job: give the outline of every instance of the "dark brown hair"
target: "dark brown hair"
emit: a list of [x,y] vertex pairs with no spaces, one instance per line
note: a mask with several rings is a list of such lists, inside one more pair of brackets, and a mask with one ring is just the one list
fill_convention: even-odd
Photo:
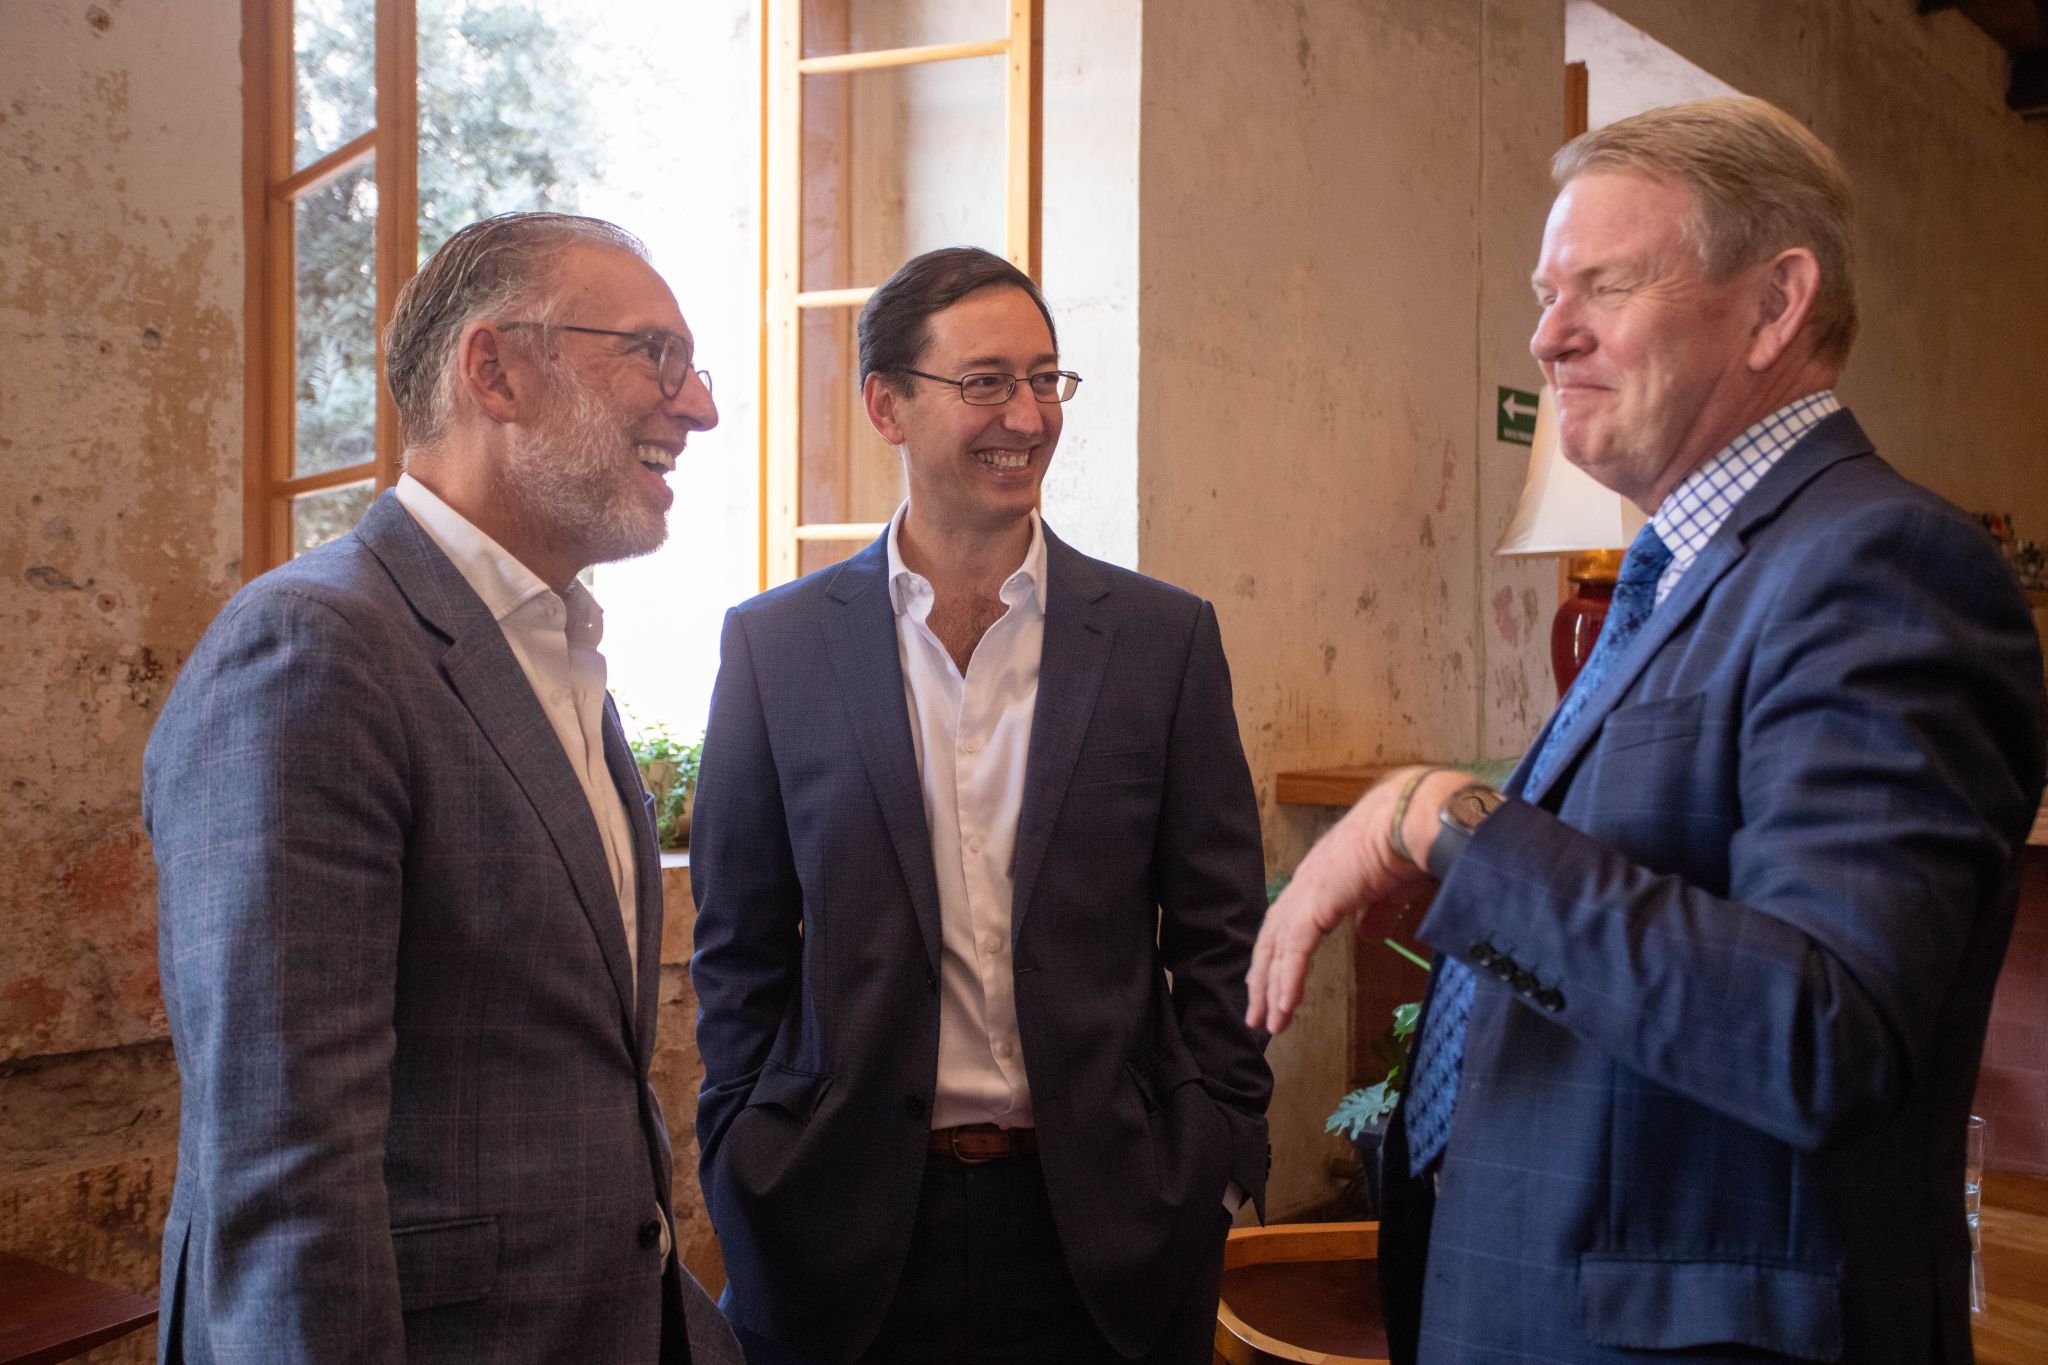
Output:
[[1058,336],[1047,305],[1031,278],[1010,262],[978,247],[952,247],[923,253],[902,266],[870,296],[858,319],[858,337],[861,384],[871,373],[892,376],[915,365],[930,340],[929,319],[970,294],[990,287],[1011,286],[1024,290],[1044,318],[1055,352]]

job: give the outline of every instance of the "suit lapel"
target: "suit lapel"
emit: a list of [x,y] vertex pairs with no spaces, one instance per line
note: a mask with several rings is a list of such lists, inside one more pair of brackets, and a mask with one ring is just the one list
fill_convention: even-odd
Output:
[[858,748],[901,868],[933,972],[939,969],[941,936],[939,902],[920,776],[917,769],[892,603],[887,585],[886,533],[839,568],[826,587],[821,609],[826,648]]
[[648,805],[649,800],[630,750],[610,692],[604,698],[603,741],[609,775],[620,796],[632,834],[635,875],[637,976],[634,1000],[636,1058],[643,1072],[650,1063],[656,1023],[665,903],[662,892],[659,837]]
[[1047,527],[1044,531],[1047,563],[1046,614],[1042,654],[1013,867],[1012,934],[1014,942],[1029,911],[1054,824],[1094,712],[1115,632],[1103,603],[1110,587],[1094,562],[1063,544]]
[[1578,716],[1556,762],[1550,764],[1545,781],[1523,789],[1533,755],[1540,750],[1555,715],[1532,744],[1507,785],[1507,791],[1539,803],[1563,781],[1617,703],[1625,697],[1650,660],[1682,625],[1698,612],[1715,585],[1746,555],[1749,538],[1776,515],[1814,477],[1839,460],[1872,451],[1871,444],[1846,410],[1822,420],[1785,454],[1744,497],[1665,600],[1659,603]]
[[594,815],[559,740],[500,627],[460,573],[387,490],[364,517],[356,533],[385,566],[397,586],[426,621],[451,641],[441,660],[443,672],[488,741],[523,790],[555,846],[597,941],[629,1029],[633,1018],[631,981],[622,918]]

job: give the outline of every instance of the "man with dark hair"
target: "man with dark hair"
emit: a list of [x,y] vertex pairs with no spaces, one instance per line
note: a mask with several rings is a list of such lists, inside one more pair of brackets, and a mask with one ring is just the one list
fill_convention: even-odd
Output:
[[754,1363],[1151,1361],[1207,1365],[1225,1232],[1237,1200],[1263,1195],[1269,1074],[1243,1015],[1243,973],[1264,900],[1259,824],[1213,609],[1189,594],[1080,555],[1041,522],[1036,501],[1079,377],[1061,370],[1049,312],[1028,277],[987,251],[957,249],[919,256],[874,293],[860,320],[862,392],[870,423],[902,452],[909,494],[884,535],[850,560],[744,603],[728,616],[693,822],[702,1179],[731,1280],[725,1305]]
[[660,544],[671,497],[662,477],[717,413],[677,304],[634,238],[609,224],[549,213],[496,218],[458,231],[402,290],[387,339],[390,379],[408,437],[407,472],[349,534],[249,583],[222,612],[185,666],[144,758],[145,815],[159,869],[161,972],[182,1087],[179,1167],[164,1243],[160,1352],[168,1362],[681,1362],[737,1361],[731,1334],[672,1253],[669,1143],[648,1072],[655,1036],[662,912],[654,828],[604,680],[600,613],[577,572]]
[[1250,981],[1250,1023],[1285,1028],[1319,937],[1378,898],[1440,882],[1418,933],[1439,952],[1404,1095],[1386,1142],[1380,1275],[1394,1359],[1436,1362],[1834,1361],[1897,1365],[1970,1361],[1969,1247],[1962,1206],[1965,1132],[1995,981],[2014,921],[2020,853],[2043,789],[2043,657],[2018,584],[1975,521],[1890,469],[1832,391],[1856,332],[1849,184],[1832,152],[1781,110],[1739,97],[1668,106],[1594,130],[1565,147],[1533,282],[1540,314],[1530,345],[1556,395],[1563,454],[1650,517],[1627,554],[1597,647],[1501,793],[1450,770],[1401,769],[1371,791],[1307,856],[1262,929]]

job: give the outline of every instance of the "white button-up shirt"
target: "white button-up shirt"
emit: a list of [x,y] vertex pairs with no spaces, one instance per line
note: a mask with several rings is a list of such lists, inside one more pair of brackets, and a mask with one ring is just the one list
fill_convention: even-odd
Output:
[[394,488],[398,501],[446,555],[492,613],[561,744],[590,805],[603,846],[619,906],[631,965],[629,973],[637,997],[637,910],[633,836],[625,807],[605,760],[602,727],[607,668],[598,647],[603,633],[603,611],[582,583],[572,580],[565,594],[557,594],[520,561],[408,473]]
[[942,944],[938,1078],[931,1127],[993,1122],[1007,1128],[1033,1126],[1033,1112],[1018,1034],[1012,956],[1013,861],[1043,649],[1046,551],[1038,514],[1031,513],[1031,539],[1022,564],[999,589],[1007,611],[978,642],[964,675],[928,625],[935,593],[929,581],[905,567],[898,544],[905,508],[897,509],[887,539],[889,582],[914,747],[920,774],[940,904]]

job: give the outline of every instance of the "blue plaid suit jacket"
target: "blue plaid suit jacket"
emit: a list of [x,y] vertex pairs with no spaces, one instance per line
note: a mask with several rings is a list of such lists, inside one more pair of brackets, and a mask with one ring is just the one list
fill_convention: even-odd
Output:
[[[145,815],[159,869],[161,976],[182,1085],[181,1154],[164,1247],[160,1353],[190,1362],[395,1361],[651,1362],[661,1358],[662,1264],[649,1233],[669,1199],[670,1147],[647,1073],[654,1042],[662,916],[652,824],[638,826],[638,1003],[621,918],[590,805],[501,630],[456,569],[388,492],[351,533],[247,585],[222,612],[186,664],[145,754]],[[607,710],[607,759],[630,810],[644,799],[614,714]],[[716,1308],[687,1282],[707,1360],[723,1358]]]
[[[1425,940],[1481,970],[1441,1189],[1391,1180],[1381,1269],[1396,1340],[1428,1361],[1648,1361],[1834,1360],[1919,1365],[1970,1360],[1962,1199],[1963,1135],[1996,977],[2013,922],[2020,850],[2043,787],[2043,659],[2021,592],[1981,527],[1884,465],[1847,412],[1825,419],[1752,490],[1615,665],[1544,783],[1530,783],[1525,765],[1446,881],[1420,927]],[[1398,1122],[1388,1171],[1407,1169]]]
[[[920,1190],[937,1068],[939,904],[887,580],[886,542],[880,539],[850,560],[758,597],[729,614],[692,821],[699,1040],[706,1070],[697,1116],[703,1184],[731,1280],[725,1306],[736,1321],[819,1359],[848,1360],[874,1339],[905,1259]],[[1070,1268],[1101,1329],[1126,1352],[1147,1346],[1220,1228],[1227,1180],[1262,1200],[1268,1154],[1263,1114],[1271,1083],[1258,1040],[1244,1027],[1244,973],[1265,902],[1259,823],[1213,609],[1189,594],[1078,554],[1047,530],[1047,622],[1017,841],[1013,922],[1016,1000],[1048,1194]]]

